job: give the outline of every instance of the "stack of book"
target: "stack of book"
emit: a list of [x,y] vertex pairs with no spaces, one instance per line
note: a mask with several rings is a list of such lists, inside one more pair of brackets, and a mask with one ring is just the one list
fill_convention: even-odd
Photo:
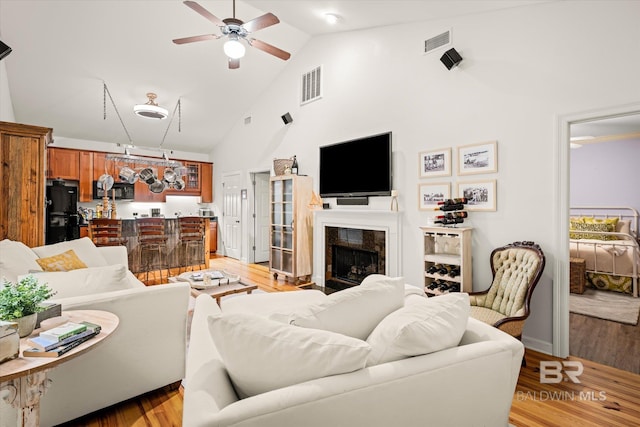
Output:
[[27,342],[34,347],[23,350],[23,357],[57,357],[69,351],[100,333],[101,327],[91,322],[84,321],[79,323],[69,322],[54,328],[42,332],[36,337],[28,338]]
[[19,354],[20,341],[17,329],[18,329],[18,324],[14,322],[0,321],[0,363],[16,358]]

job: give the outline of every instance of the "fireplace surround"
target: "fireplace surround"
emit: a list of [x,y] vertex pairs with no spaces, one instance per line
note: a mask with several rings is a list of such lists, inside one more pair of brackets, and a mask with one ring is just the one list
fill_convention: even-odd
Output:
[[[319,286],[324,287],[327,275],[328,258],[332,258],[333,250],[329,248],[329,256],[327,252],[327,229],[335,228],[342,230],[343,235],[346,234],[348,243],[338,242],[337,245],[368,252],[375,252],[376,248],[382,246],[382,253],[378,254],[377,273],[392,276],[401,276],[401,217],[399,212],[395,211],[344,209],[327,209],[325,210],[314,211],[313,248],[313,281]],[[356,266],[355,270],[368,267]],[[357,242],[360,237],[364,242]],[[366,233],[372,230],[376,233]],[[367,240],[372,240],[366,245]],[[331,269],[335,268],[331,265]]]

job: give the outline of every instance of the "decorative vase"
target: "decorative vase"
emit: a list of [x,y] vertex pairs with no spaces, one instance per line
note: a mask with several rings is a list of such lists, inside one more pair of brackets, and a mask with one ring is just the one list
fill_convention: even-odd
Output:
[[20,338],[26,337],[32,333],[35,327],[37,319],[37,313],[32,314],[18,318],[13,320],[18,323],[18,334]]

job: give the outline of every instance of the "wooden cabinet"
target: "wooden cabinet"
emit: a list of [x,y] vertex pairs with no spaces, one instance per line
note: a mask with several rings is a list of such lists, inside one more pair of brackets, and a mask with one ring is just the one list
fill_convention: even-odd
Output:
[[48,147],[47,150],[47,179],[58,179],[79,181],[80,161],[80,151],[72,149]]
[[51,143],[52,129],[48,128],[5,122],[0,123],[0,240],[9,239],[22,242],[30,247],[40,246],[45,244],[45,188],[46,182],[45,167],[46,157],[45,148],[47,144]]
[[87,151],[79,151],[79,202],[93,202],[93,157],[91,152]]
[[217,252],[217,220],[211,219],[209,225],[210,229],[209,254],[213,254]]
[[308,206],[312,195],[312,178],[307,176],[285,175],[270,178],[270,257],[269,261],[270,269],[275,279],[280,274],[285,276],[285,280],[291,279],[297,283],[302,278],[309,279],[312,272],[312,216]]
[[201,172],[200,178],[201,180],[201,203],[209,203],[213,202],[213,163],[201,163],[200,173]]
[[437,295],[453,291],[472,292],[472,280],[471,237],[472,228],[468,227],[451,228],[445,227],[420,227],[423,233],[424,265],[424,290],[429,295]]
[[186,169],[186,175],[184,176],[185,186],[183,192],[188,193],[200,193],[201,188],[200,163],[196,162],[186,161],[182,161],[183,165]]
[[[137,202],[166,202],[166,195],[167,191],[163,191],[162,193],[153,193],[150,189],[148,184],[144,181],[138,180],[134,186],[135,195],[134,196],[134,200]],[[164,167],[158,166],[151,166],[151,168],[157,172],[157,178],[162,179],[164,171]],[[135,165],[134,170],[139,171],[149,166],[148,164],[144,164],[140,163]]]

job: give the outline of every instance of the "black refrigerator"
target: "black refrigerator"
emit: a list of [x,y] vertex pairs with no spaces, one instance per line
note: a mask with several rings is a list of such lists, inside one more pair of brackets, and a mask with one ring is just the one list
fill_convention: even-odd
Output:
[[63,181],[53,181],[46,188],[46,225],[45,244],[51,244],[76,239],[80,237],[79,216],[77,211],[78,191],[77,186],[73,186]]

